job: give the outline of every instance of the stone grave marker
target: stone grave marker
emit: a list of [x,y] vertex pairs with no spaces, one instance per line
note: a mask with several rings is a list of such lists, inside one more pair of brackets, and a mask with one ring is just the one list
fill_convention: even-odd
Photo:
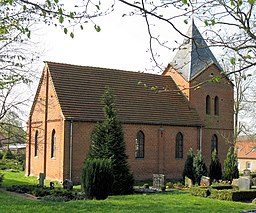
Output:
[[157,188],[160,189],[162,185],[163,187],[165,184],[165,175],[161,174],[153,174],[153,188]]
[[238,184],[239,190],[249,190],[251,187],[251,179],[249,177],[245,177],[243,176],[238,179]]
[[44,173],[39,173],[39,179],[38,177],[39,181],[39,185],[40,187],[44,187],[44,183],[45,175]]
[[73,188],[73,182],[71,180],[65,179],[63,183],[63,188],[65,189],[72,190]]
[[205,176],[203,176],[201,177],[200,186],[210,186],[210,178]]
[[244,177],[245,176],[249,177],[248,176],[250,177],[251,171],[248,169],[247,169],[243,170]]

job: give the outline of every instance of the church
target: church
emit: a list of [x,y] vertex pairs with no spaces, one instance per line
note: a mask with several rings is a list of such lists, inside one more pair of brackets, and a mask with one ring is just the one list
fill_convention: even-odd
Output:
[[[223,71],[194,23],[193,22],[188,31],[187,36],[193,39],[186,39],[161,75],[102,68],[65,64],[46,61],[30,113],[27,126],[26,167],[26,175],[35,176],[44,173],[47,179],[62,181],[68,178],[76,183],[80,181],[84,161],[88,152],[92,130],[97,122],[104,120],[103,106],[100,102],[106,86],[112,89],[116,104],[118,117],[122,124],[129,164],[135,180],[145,180],[152,179],[153,174],[164,174],[167,179],[180,179],[189,149],[201,150],[207,167],[210,163],[212,150],[216,149],[222,166],[230,143],[233,139],[233,84],[227,77],[223,75]],[[216,77],[220,80],[215,82]]]

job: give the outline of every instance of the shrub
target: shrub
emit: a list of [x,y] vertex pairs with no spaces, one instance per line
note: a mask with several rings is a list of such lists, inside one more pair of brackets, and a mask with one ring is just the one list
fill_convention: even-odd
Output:
[[201,177],[205,175],[206,177],[207,173],[207,169],[205,164],[203,158],[202,154],[200,150],[199,149],[194,157],[193,161],[194,173],[195,181],[198,185],[199,183],[200,185]]
[[143,188],[148,189],[149,189],[149,183],[148,185],[147,183],[143,185]]
[[106,199],[110,193],[112,188],[114,177],[113,178],[112,167],[112,161],[109,159],[96,159],[88,158],[85,162],[83,171],[82,180],[82,189],[85,193],[88,198],[91,199],[95,198],[98,199]]
[[111,194],[118,195],[130,194],[134,192],[133,191],[134,179],[129,167],[128,162],[128,157],[126,154],[126,150],[122,125],[121,124],[117,116],[117,111],[115,106],[114,97],[112,92],[108,87],[104,93],[102,100],[104,115],[104,121],[101,123],[97,123],[92,133],[91,138],[91,144],[90,149],[88,154],[89,158],[95,158],[112,159],[112,168],[114,177],[114,181],[112,189]]
[[220,190],[231,189],[233,188],[233,186],[228,184],[229,185],[211,185],[211,188],[214,189]]
[[185,177],[187,177],[192,180],[192,184],[195,184],[195,180],[194,171],[193,162],[194,156],[192,148],[191,148],[188,153],[187,156],[187,158],[184,166],[183,173],[183,179],[185,183]]
[[237,165],[238,165],[237,156],[235,151],[233,147],[230,147],[227,154],[226,160],[224,162],[224,169],[223,174],[224,172],[224,178],[227,180],[231,181],[235,178],[237,178],[239,177],[239,173]]
[[167,188],[169,189],[174,188],[174,184],[171,182],[167,182],[166,185]]
[[12,169],[15,170],[23,171],[24,169],[24,167],[22,163],[16,160],[12,159],[2,159],[4,160],[0,160],[0,170]]
[[3,160],[8,159],[14,159],[15,158],[11,151],[9,150],[11,149],[7,149],[4,153],[3,157],[2,158]]
[[190,189],[190,193],[195,196],[206,197],[208,197],[210,195],[210,191],[208,187],[193,187]]
[[0,186],[1,186],[4,179],[4,174],[1,174],[0,172]]
[[0,161],[2,159],[4,154],[3,151],[0,150]]
[[221,162],[220,164],[219,159],[215,148],[214,151],[212,153],[211,163],[209,169],[209,176],[211,181],[216,180],[220,180],[222,177],[222,173]]
[[211,190],[211,196],[209,197],[222,200],[235,201],[248,201],[253,200],[256,196],[256,190],[241,191],[237,190],[218,190],[215,189]]

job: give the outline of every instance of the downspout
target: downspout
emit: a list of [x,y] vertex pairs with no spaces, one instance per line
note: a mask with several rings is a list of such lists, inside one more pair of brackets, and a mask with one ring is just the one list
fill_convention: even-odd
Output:
[[48,127],[47,123],[48,117],[48,103],[49,87],[49,73],[47,69],[46,74],[46,91],[45,108],[45,118],[44,123],[45,121],[45,126],[44,130],[45,128],[44,141],[44,167],[43,165],[44,170],[45,178],[46,176],[46,164],[47,160],[46,162],[47,154],[47,135]]
[[202,153],[202,126],[200,126],[199,133],[199,149]]
[[27,176],[31,175],[30,174],[31,168],[31,129],[32,129],[31,125],[31,121],[32,119],[30,114],[29,119],[29,123],[28,127],[29,125],[28,138],[28,162],[27,166],[28,164],[27,172]]
[[69,144],[70,142],[69,147],[69,179],[72,180],[72,160],[73,144],[73,121],[71,118],[70,123],[70,137]]

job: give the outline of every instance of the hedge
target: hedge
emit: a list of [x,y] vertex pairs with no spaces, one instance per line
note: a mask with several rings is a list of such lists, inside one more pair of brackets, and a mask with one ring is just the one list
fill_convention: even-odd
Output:
[[197,196],[214,198],[215,199],[231,201],[248,201],[253,200],[256,196],[256,190],[249,190],[243,191],[228,189],[223,190],[213,189],[212,187],[212,189],[205,187],[195,187],[190,190],[192,195]]

